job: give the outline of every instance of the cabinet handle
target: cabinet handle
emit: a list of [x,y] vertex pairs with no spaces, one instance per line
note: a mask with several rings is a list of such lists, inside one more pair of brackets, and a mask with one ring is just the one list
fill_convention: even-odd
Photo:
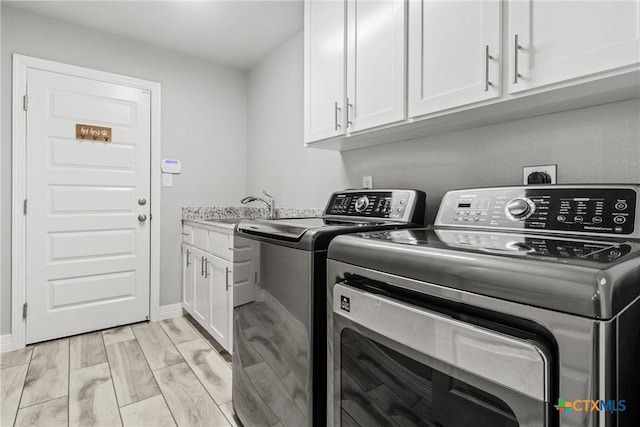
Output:
[[201,276],[204,276],[204,257],[202,257],[201,260]]
[[515,34],[514,39],[514,78],[513,83],[516,84],[518,83],[519,71],[519,67],[518,60],[520,47],[519,44],[519,38],[518,34]]
[[209,269],[209,263],[208,258],[205,258],[204,261],[204,277],[207,278],[210,276]]
[[228,267],[225,267],[225,280],[226,284],[225,284],[227,292],[228,291],[230,286],[229,283],[229,273],[230,271]]
[[336,101],[334,104],[334,124],[335,122],[334,130],[338,131],[337,130],[342,128],[342,127],[338,122],[338,112],[342,109],[338,107],[338,103]]
[[190,258],[190,254],[191,254],[190,250],[187,250],[186,253],[186,267],[189,267],[191,265]]
[[492,84],[489,80],[489,71],[490,59],[493,59],[489,52],[489,45],[486,45],[485,48],[485,86],[484,91],[487,92]]
[[349,104],[349,98],[347,98],[346,101],[347,108],[346,111],[346,127],[348,128],[353,125],[349,118],[350,114],[349,113],[350,109],[354,107],[353,106],[350,102]]

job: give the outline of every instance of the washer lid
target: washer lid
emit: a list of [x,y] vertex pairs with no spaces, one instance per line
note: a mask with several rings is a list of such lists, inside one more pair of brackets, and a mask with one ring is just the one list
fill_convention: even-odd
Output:
[[311,230],[324,230],[329,232],[338,228],[350,227],[357,231],[359,227],[381,225],[386,223],[384,221],[376,220],[367,221],[363,220],[355,221],[333,219],[322,217],[308,217],[306,218],[290,218],[268,219],[244,220],[239,223],[238,230],[243,233],[267,236],[277,239],[297,241],[307,232]]
[[636,241],[576,239],[559,236],[490,232],[462,229],[410,229],[356,234],[338,237],[330,244],[328,258],[387,273],[497,298],[594,318],[611,318],[628,304],[640,295],[640,243]]

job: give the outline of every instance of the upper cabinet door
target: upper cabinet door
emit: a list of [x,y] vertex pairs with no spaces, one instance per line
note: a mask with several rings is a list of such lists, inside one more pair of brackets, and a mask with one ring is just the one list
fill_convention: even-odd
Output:
[[513,0],[509,3],[509,32],[508,36],[509,60],[508,87],[511,94],[525,90],[617,69],[638,63],[640,59],[640,2],[636,0],[610,1],[573,1]]
[[395,122],[405,120],[405,49],[406,43],[405,0],[384,0],[380,1],[362,0],[348,0],[347,5],[347,94],[346,107],[347,133],[358,131]]
[[344,117],[345,55],[345,1],[311,1],[307,0],[305,4],[304,59],[305,110],[304,115],[305,143],[323,139],[343,134],[345,130]]
[[466,105],[500,96],[500,77],[501,49],[500,33],[501,25],[501,2],[497,0],[444,1],[440,0],[410,0],[409,5],[409,75],[408,98],[409,117],[414,117]]

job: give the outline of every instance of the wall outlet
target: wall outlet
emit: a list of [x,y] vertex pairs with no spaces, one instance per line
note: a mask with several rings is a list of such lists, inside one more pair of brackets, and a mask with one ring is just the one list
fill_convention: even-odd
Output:
[[373,177],[371,176],[363,176],[362,183],[362,187],[366,189],[370,189],[373,188]]
[[[534,180],[538,177],[538,182],[532,182],[532,184],[557,184],[557,165],[552,165],[527,166],[523,167],[523,184],[528,185],[530,177]],[[543,179],[545,173],[551,181],[549,182],[540,181],[540,179]],[[541,173],[544,175],[537,174],[535,173]]]

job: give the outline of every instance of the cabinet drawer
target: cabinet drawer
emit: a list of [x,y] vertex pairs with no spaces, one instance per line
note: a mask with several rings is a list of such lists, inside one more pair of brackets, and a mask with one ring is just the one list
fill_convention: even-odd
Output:
[[206,251],[208,250],[209,235],[208,230],[203,228],[197,227],[193,227],[193,245],[199,249]]
[[229,260],[233,259],[232,254],[231,246],[232,242],[232,236],[221,232],[209,231],[209,241],[208,252],[212,254],[225,260]]
[[189,244],[193,244],[193,227],[192,227],[188,225],[183,225],[182,236],[182,242],[185,243]]

